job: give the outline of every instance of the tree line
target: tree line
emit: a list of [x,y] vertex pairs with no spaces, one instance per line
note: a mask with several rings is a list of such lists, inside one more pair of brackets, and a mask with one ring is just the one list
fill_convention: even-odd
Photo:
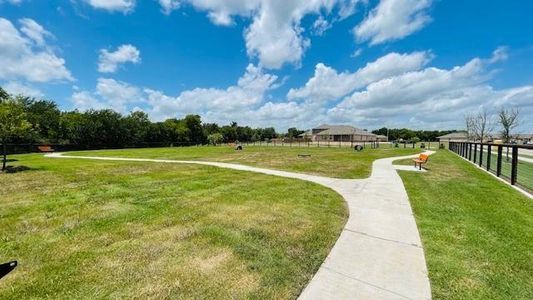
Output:
[[137,111],[124,115],[109,109],[81,111],[61,111],[55,102],[23,96],[11,96],[0,87],[0,142],[4,145],[8,143],[13,144],[54,144],[73,145],[81,149],[112,148],[118,148],[138,146],[156,146],[214,144],[239,141],[243,142],[264,141],[283,136],[298,134],[303,131],[292,128],[284,135],[279,135],[273,127],[261,128],[252,128],[248,126],[239,126],[235,121],[228,125],[220,126],[215,123],[203,123],[199,115],[188,115],[181,119],[173,118],[160,122],[152,122],[146,113]]
[[389,129],[384,127],[379,129],[372,131],[373,134],[388,136],[389,141],[397,141],[401,140],[418,142],[419,141],[437,141],[437,137],[457,131],[455,130],[443,130],[445,131],[437,130],[432,131],[424,130],[413,130],[405,128],[397,129]]

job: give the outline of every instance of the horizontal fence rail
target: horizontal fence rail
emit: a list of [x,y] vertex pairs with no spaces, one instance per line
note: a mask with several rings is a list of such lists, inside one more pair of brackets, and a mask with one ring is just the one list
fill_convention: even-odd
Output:
[[470,161],[489,172],[493,173],[497,176],[510,182],[511,185],[515,185],[520,187],[531,193],[533,192],[533,145],[500,144],[496,144],[473,142],[449,142],[449,149],[464,158]]

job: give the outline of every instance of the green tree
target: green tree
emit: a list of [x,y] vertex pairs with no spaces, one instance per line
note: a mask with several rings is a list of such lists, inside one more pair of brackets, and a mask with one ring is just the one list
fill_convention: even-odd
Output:
[[62,141],[64,143],[72,144],[76,144],[80,143],[81,139],[81,133],[82,129],[81,128],[83,121],[84,116],[80,112],[76,111],[64,112],[60,114],[59,123],[59,137]]
[[0,141],[2,144],[3,161],[2,162],[2,171],[6,170],[7,158],[7,144],[11,139],[21,137],[27,135],[31,132],[31,124],[27,120],[23,104],[13,99],[8,98],[0,103]]
[[263,140],[268,139],[272,139],[277,137],[277,134],[274,128],[272,127],[267,127],[262,130],[262,132],[261,136]]
[[189,135],[188,139],[192,144],[196,144],[196,145],[205,143],[207,138],[204,133],[203,127],[202,126],[201,117],[198,115],[187,115],[183,121],[188,130]]
[[37,134],[37,138],[42,142],[56,141],[59,136],[59,120],[61,114],[55,102],[46,100],[37,100],[33,98],[21,97],[22,101],[24,104],[27,115],[27,119],[32,125],[33,131]]
[[224,141],[227,142],[235,142],[237,139],[237,126],[231,126],[225,125],[227,126],[223,126],[220,128],[220,132],[223,136]]
[[163,122],[163,129],[165,133],[166,140],[170,143],[186,144],[190,143],[190,132],[188,128],[183,120],[173,119],[168,119]]
[[287,137],[293,139],[291,138],[296,138],[301,134],[305,132],[306,131],[300,130],[296,129],[298,128],[293,127],[291,128],[289,128],[287,133]]
[[223,138],[222,134],[218,133],[214,133],[212,134],[211,134],[207,137],[209,144],[217,146],[215,145],[217,145],[223,142]]
[[1,86],[0,88],[0,103],[7,100],[10,96],[9,95]]
[[208,136],[214,133],[218,133],[220,132],[220,128],[218,124],[214,123],[205,123],[202,125],[204,132],[204,133],[207,137]]
[[151,124],[148,116],[145,112],[139,111],[135,111],[123,119],[124,126],[127,133],[126,144],[133,145],[139,145],[147,140],[147,136],[150,130]]

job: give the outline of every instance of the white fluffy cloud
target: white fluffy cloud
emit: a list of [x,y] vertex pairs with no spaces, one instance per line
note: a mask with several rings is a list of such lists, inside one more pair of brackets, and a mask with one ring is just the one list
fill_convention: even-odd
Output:
[[[429,52],[415,52],[407,54],[390,53],[367,64],[354,72],[339,72],[322,64],[318,64],[314,74],[303,87],[290,90],[285,98],[272,98],[269,93],[282,84],[275,75],[267,73],[259,66],[249,65],[237,83],[226,88],[197,88],[183,91],[178,96],[170,96],[161,91],[139,87],[111,79],[100,78],[93,93],[83,91],[74,93],[71,100],[78,108],[113,108],[123,113],[140,106],[155,120],[177,117],[192,113],[201,115],[204,121],[225,124],[231,121],[253,126],[273,126],[280,130],[290,127],[309,128],[320,123],[345,123],[367,128],[386,126],[402,126],[432,129],[462,128],[463,116],[466,112],[485,107],[489,109],[502,106],[521,106],[523,115],[531,115],[533,111],[533,85],[497,90],[490,85],[493,64],[504,56],[502,51],[495,51],[492,57],[486,59],[474,58],[462,65],[447,69],[426,66],[434,55]],[[533,126],[529,120],[526,126]]]
[[21,27],[20,32],[8,19],[0,18],[0,79],[9,80],[13,80],[22,79],[33,82],[68,81],[74,80],[69,70],[66,68],[64,59],[56,55],[46,44],[46,37],[52,35],[32,19],[20,19]]
[[359,42],[370,41],[371,45],[381,44],[387,41],[400,39],[413,33],[419,30],[432,20],[428,14],[428,8],[432,5],[432,0],[381,0],[379,4],[371,11],[361,23],[354,28],[354,34]]
[[21,25],[20,31],[24,33],[28,37],[34,41],[37,45],[41,46],[45,44],[45,38],[54,36],[50,32],[46,31],[42,26],[33,20],[28,18],[24,18],[19,20],[19,22]]
[[77,91],[72,94],[71,101],[74,108],[79,110],[84,111],[91,109],[99,109],[110,108],[104,102],[97,98],[88,91]]
[[290,90],[288,94],[288,99],[292,100],[297,99],[304,99],[307,101],[318,102],[320,103],[329,100],[334,100],[344,96],[373,82],[383,79],[402,74],[409,71],[418,70],[428,63],[431,58],[430,52],[414,52],[410,54],[401,54],[393,52],[381,57],[375,61],[366,64],[366,66],[352,73],[348,72],[337,72],[336,70],[321,63],[316,65],[314,76],[308,80],[304,87]]
[[128,113],[133,105],[139,104],[145,102],[145,97],[140,88],[137,87],[124,82],[108,78],[98,78],[96,87],[93,93],[84,90],[74,92],[71,98],[71,101],[74,107],[81,110],[110,108],[122,113]]
[[180,0],[159,0],[159,3],[164,14],[168,15],[174,10],[178,9],[180,6]]
[[157,119],[162,119],[189,113],[199,113],[204,115],[208,115],[214,112],[220,116],[228,117],[252,110],[264,100],[266,92],[276,87],[277,76],[264,73],[262,69],[253,65],[249,65],[244,74],[238,81],[236,85],[231,86],[225,89],[205,88],[199,88],[185,91],[176,97],[168,96],[159,91],[148,89],[144,90],[148,96],[148,101],[151,106],[151,115]]
[[2,84],[2,88],[10,94],[13,95],[19,95],[19,94],[32,97],[41,97],[45,95],[38,89],[30,85],[14,81],[10,81],[3,85]]
[[125,14],[132,12],[135,8],[136,2],[135,0],[85,0],[88,4],[95,8],[100,9],[106,10],[112,12],[116,11],[121,12]]
[[140,63],[140,51],[133,45],[126,44],[120,46],[116,51],[112,52],[106,49],[101,49],[100,51],[98,67],[98,71],[104,73],[112,73],[116,72],[120,64],[123,64],[129,62],[136,64]]
[[490,79],[490,64],[494,62],[495,55],[491,58],[486,60],[475,58],[463,65],[448,69],[442,69],[431,67],[421,70],[409,72],[381,80],[373,83],[345,98],[337,105],[328,110],[328,119],[340,122],[360,123],[378,126],[388,125],[393,126],[403,126],[423,128],[456,128],[462,126],[462,118],[467,112],[484,107],[490,110],[505,105],[518,106],[523,108],[526,114],[533,112],[533,105],[528,103],[533,103],[533,86],[526,86],[508,89],[496,90],[487,83]]
[[304,29],[301,24],[302,19],[307,15],[316,15],[315,33],[323,33],[331,23],[324,17],[331,14],[332,10],[337,6],[338,18],[345,18],[355,12],[355,7],[359,0],[296,0],[288,1],[266,0],[184,0],[200,10],[206,11],[211,21],[218,25],[228,26],[233,24],[235,16],[252,19],[251,23],[244,33],[248,56],[258,58],[260,65],[267,68],[274,69],[280,68],[287,63],[298,65],[310,43],[309,39],[304,36]]

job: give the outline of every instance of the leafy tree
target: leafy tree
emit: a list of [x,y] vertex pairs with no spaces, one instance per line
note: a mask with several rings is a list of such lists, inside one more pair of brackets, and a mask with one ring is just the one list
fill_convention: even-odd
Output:
[[24,97],[23,100],[28,121],[32,124],[33,129],[39,139],[39,140],[48,142],[52,140],[54,141],[58,139],[59,135],[59,128],[60,112],[55,102],[46,100],[37,100],[33,98],[28,98]]
[[208,136],[214,133],[220,133],[220,128],[218,124],[214,123],[204,123],[202,126],[204,131],[204,135],[207,136]]
[[226,142],[235,142],[237,139],[237,126],[229,126],[225,125],[227,126],[223,126],[220,128],[220,132],[223,136],[223,140]]
[[298,128],[293,127],[288,129],[287,136],[289,138],[296,138],[301,134],[305,132],[306,131],[300,130],[296,129]]
[[209,144],[217,146],[215,145],[217,145],[223,142],[223,135],[219,133],[215,133],[211,134],[207,137]]
[[519,124],[519,109],[507,109],[503,108],[498,112],[499,122],[501,126],[501,135],[504,143],[510,143],[512,139],[512,132]]
[[1,86],[0,88],[0,103],[9,99],[10,96],[9,95]]
[[147,136],[150,131],[151,123],[148,116],[145,112],[139,111],[135,111],[123,119],[123,123],[124,127],[127,132],[127,139],[126,143],[130,145],[139,145],[143,143],[147,140]]
[[165,133],[166,139],[168,141],[171,143],[188,144],[190,143],[190,131],[183,120],[173,119],[168,119],[163,122],[163,129]]
[[187,115],[183,121],[188,130],[188,134],[189,134],[188,140],[193,144],[197,145],[198,144],[204,144],[206,141],[207,137],[206,137],[202,126],[201,117],[198,115]]
[[27,117],[22,103],[13,99],[7,98],[0,103],[0,141],[2,144],[3,161],[2,162],[2,171],[6,170],[7,158],[7,144],[11,139],[27,135],[31,132],[31,125],[26,118]]
[[80,143],[81,139],[81,127],[83,123],[83,115],[77,111],[72,111],[70,112],[64,112],[60,114],[59,123],[59,138],[63,143],[76,144]]
[[272,127],[267,127],[262,130],[261,136],[263,140],[268,139],[272,139],[277,137],[277,134],[274,128]]

